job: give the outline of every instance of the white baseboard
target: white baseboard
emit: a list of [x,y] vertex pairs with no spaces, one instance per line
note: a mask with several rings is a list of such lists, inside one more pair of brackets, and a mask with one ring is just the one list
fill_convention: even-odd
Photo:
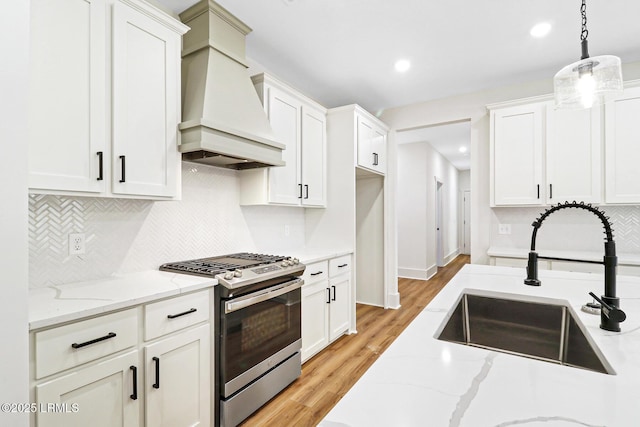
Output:
[[410,279],[427,280],[428,278],[428,271],[422,269],[408,268],[398,267],[398,277]]
[[456,258],[459,254],[459,249],[456,249],[444,257],[444,262],[445,266],[447,265]]
[[396,292],[396,293],[388,295],[388,307],[386,308],[393,309],[398,309],[401,307],[400,302],[400,294]]

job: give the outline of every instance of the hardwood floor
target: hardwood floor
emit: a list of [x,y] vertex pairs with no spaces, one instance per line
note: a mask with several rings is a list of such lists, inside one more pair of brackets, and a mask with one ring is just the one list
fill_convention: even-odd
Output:
[[375,361],[379,356],[409,324],[462,267],[470,262],[469,256],[460,255],[445,267],[439,269],[437,274],[428,281],[405,279],[399,279],[398,286],[401,299],[401,308],[397,310],[386,310],[382,308],[358,304],[356,309],[357,325],[357,334],[343,336],[308,361],[303,365],[301,377],[241,424],[243,427],[258,426],[316,426],[332,408]]

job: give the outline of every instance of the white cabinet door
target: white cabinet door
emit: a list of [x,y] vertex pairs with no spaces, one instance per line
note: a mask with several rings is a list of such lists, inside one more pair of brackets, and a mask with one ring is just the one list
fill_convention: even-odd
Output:
[[177,174],[179,161],[177,143],[178,108],[180,49],[180,35],[155,20],[120,1],[116,1],[113,7],[113,96],[112,191],[119,194],[158,196],[175,196],[177,191]]
[[520,106],[491,110],[491,169],[493,200],[495,205],[542,205],[545,199],[542,168],[543,140],[543,126],[544,102]]
[[75,370],[64,376],[36,385],[36,401],[38,405],[59,404],[64,413],[41,410],[37,412],[37,426],[42,427],[84,427],[88,426],[103,427],[131,427],[140,425],[140,403],[143,398],[141,385],[144,377],[139,365],[138,351],[136,350],[91,366]]
[[372,170],[382,174],[386,173],[386,132],[379,128],[367,118],[361,116],[357,116],[357,160],[358,166]]
[[326,206],[326,181],[325,177],[326,165],[326,118],[324,113],[303,105],[302,108],[302,149],[301,158],[303,193],[302,204],[306,206]]
[[164,426],[169,427],[210,426],[211,390],[210,359],[211,355],[210,346],[210,326],[206,324],[170,337],[145,347],[146,390],[146,425],[156,427]]
[[609,102],[605,106],[605,202],[610,203],[640,203],[640,127],[638,121],[640,117],[640,87],[625,89],[624,94]]
[[547,107],[546,137],[546,199],[549,204],[573,200],[591,203],[601,203],[601,120],[600,107],[590,109],[574,110],[554,109],[551,103]]
[[371,149],[374,159],[373,169],[383,174],[387,173],[386,172],[386,159],[387,149],[386,132],[376,127],[373,127],[372,132]]
[[280,167],[273,167],[269,169],[269,202],[275,203],[299,205],[302,197],[302,189],[300,165],[299,159],[300,155],[301,103],[278,88],[268,87],[268,117],[272,128],[279,142],[285,144],[286,148],[283,152],[283,159],[287,165]]
[[329,313],[330,297],[326,279],[312,284],[305,284],[302,288],[302,304],[301,308],[302,316],[302,360],[305,361],[328,345],[329,341]]
[[351,282],[349,273],[330,279],[330,313],[329,340],[332,341],[345,333],[349,329],[350,317],[350,312],[349,307]]
[[106,35],[106,8],[104,0],[31,0],[29,106],[29,188],[101,193],[106,188],[99,169],[101,156],[105,156],[106,97]]

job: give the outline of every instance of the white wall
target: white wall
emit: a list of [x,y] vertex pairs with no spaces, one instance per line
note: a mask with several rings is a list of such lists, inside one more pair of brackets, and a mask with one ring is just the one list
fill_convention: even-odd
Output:
[[[471,189],[472,195],[471,218],[471,259],[473,263],[488,264],[487,250],[491,244],[491,226],[494,214],[489,205],[489,116],[485,106],[488,104],[516,99],[549,94],[553,92],[552,76],[548,79],[456,96],[387,110],[383,112],[381,119],[394,130],[403,130],[470,119],[471,123]],[[623,65],[623,75],[626,80],[640,79],[640,62]]]
[[[140,200],[66,197],[47,195],[30,195],[29,208],[31,213],[29,224],[29,250],[31,255],[29,265],[30,284],[31,288],[107,277],[115,273],[124,273],[155,269],[162,263],[242,251],[253,251],[289,255],[305,246],[304,208],[268,206],[239,206],[239,172],[205,165],[182,162],[182,200],[153,202]],[[83,232],[86,236],[86,254],[73,256],[68,255],[68,235],[72,232]]]
[[[3,4],[3,10],[0,16],[0,56],[2,63],[0,70],[0,140],[2,144],[2,155],[0,159],[0,197],[2,204],[0,211],[0,270],[2,274],[0,281],[1,296],[0,301],[0,340],[2,344],[0,371],[0,403],[29,403],[28,382],[28,283],[27,216],[27,147],[26,143],[27,117],[27,104],[29,36],[29,0],[17,0]],[[0,426],[27,426],[29,421],[28,414],[8,413],[1,411],[0,416]]]
[[470,170],[462,170],[464,171],[459,171],[458,176],[459,185],[459,189],[462,193],[464,191],[468,191],[471,189],[470,174]]
[[397,206],[398,241],[398,274],[403,277],[427,279],[437,272],[436,235],[436,179],[442,183],[443,253],[446,263],[458,253],[458,170],[427,143],[412,143],[397,145],[397,190],[396,194]]

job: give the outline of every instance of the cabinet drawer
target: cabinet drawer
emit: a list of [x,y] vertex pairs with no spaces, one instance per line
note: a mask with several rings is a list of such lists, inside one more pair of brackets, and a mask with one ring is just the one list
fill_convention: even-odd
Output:
[[329,260],[329,271],[330,277],[334,277],[340,274],[345,273],[351,271],[351,255],[346,255],[340,257]]
[[145,328],[144,337],[146,341],[150,340],[169,333],[209,320],[211,308],[210,301],[210,291],[206,290],[173,298],[155,303],[147,304],[144,308]]
[[36,380],[47,376],[117,352],[137,344],[138,338],[138,318],[136,308],[124,311],[85,320],[35,333]]
[[329,270],[327,261],[321,261],[316,263],[308,264],[306,267],[303,277],[305,284],[309,284],[328,279],[328,274]]

